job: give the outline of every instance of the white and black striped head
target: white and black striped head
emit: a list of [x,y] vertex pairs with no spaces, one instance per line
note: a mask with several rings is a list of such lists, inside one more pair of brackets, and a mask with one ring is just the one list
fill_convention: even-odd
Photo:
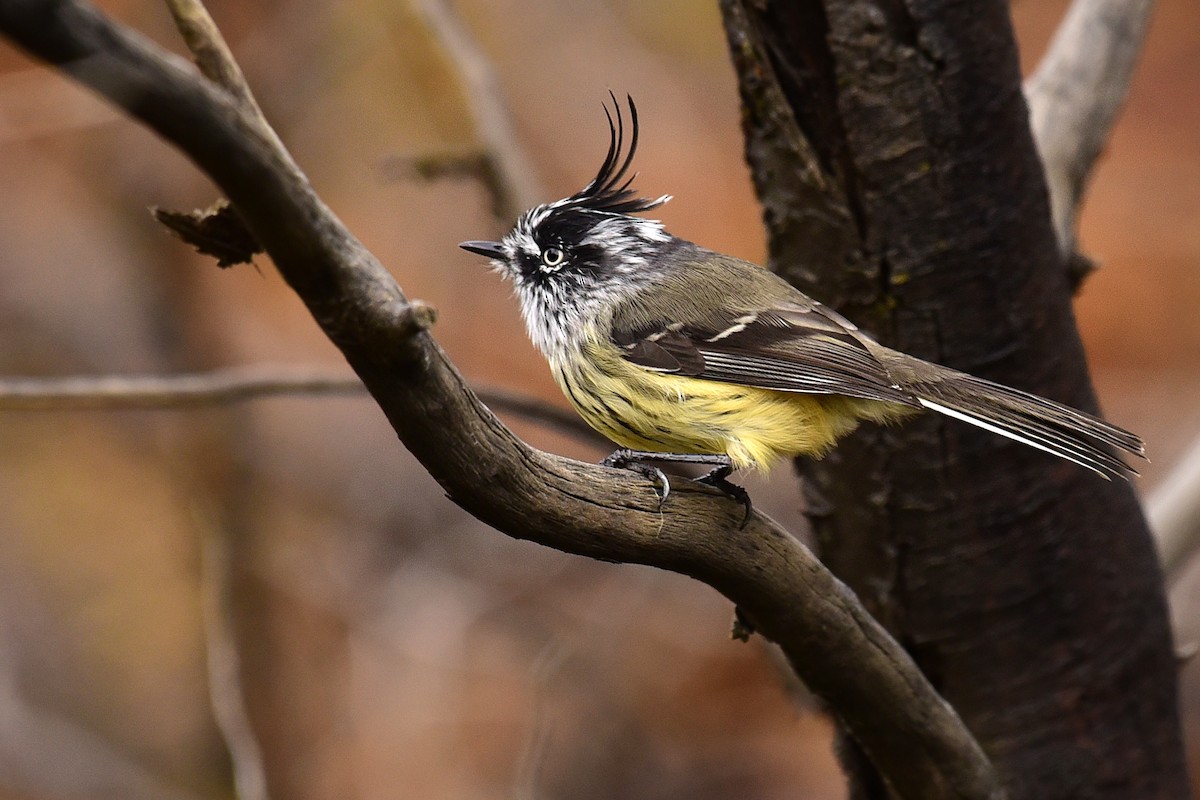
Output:
[[638,196],[631,186],[636,174],[627,176],[638,145],[638,115],[632,98],[627,98],[630,115],[629,148],[625,151],[625,123],[614,95],[614,113],[605,108],[610,130],[610,144],[604,161],[593,179],[575,195],[526,210],[500,242],[471,241],[460,244],[463,249],[490,258],[495,269],[514,283],[532,340],[547,355],[565,344],[564,340],[592,321],[597,310],[615,302],[622,294],[654,279],[658,257],[679,242],[657,221],[631,216],[657,207],[671,199],[666,195],[651,199]]

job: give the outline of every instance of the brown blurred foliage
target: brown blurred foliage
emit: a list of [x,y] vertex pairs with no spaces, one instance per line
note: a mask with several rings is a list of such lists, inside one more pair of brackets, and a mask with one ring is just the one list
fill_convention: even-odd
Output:
[[[287,777],[285,796],[345,798],[604,797],[840,797],[844,790],[830,751],[830,727],[814,706],[795,707],[765,647],[728,642],[729,605],[704,586],[643,568],[592,563],[494,535],[454,507],[400,446],[369,399],[279,399],[202,412],[4,413],[0,424],[0,798],[229,797],[230,767],[212,710],[205,641],[205,542],[221,540],[233,560],[247,704],[264,737],[264,758]],[[67,80],[0,44],[0,372],[6,375],[171,372],[259,362],[338,363],[338,356],[265,260],[223,272],[167,235],[146,207],[205,208],[215,191],[180,155]],[[475,133],[455,69],[407,2],[287,0],[252,3],[210,2],[266,113],[327,202],[394,273],[407,292],[441,310],[435,334],[468,377],[559,401],[541,360],[526,341],[509,290],[455,244],[500,233],[482,188],[470,180],[398,182],[385,166],[391,159],[471,149]],[[608,137],[600,107],[608,89],[635,96],[643,115],[640,186],[677,197],[661,214],[674,233],[755,261],[763,257],[762,229],[741,153],[737,96],[713,2],[463,0],[456,7],[491,58],[541,182],[554,197],[573,191],[592,174]],[[1077,310],[1108,415],[1145,436],[1154,461],[1141,485],[1151,487],[1200,428],[1200,153],[1195,132],[1200,125],[1200,7],[1190,0],[1162,0],[1127,107],[1087,196],[1080,243],[1104,267],[1086,283]],[[1066,3],[1015,3],[1027,71],[1034,66]],[[171,49],[183,50],[160,3],[112,0],[104,8]],[[757,503],[779,518],[797,518],[797,494],[786,469],[753,487]],[[1184,688],[1194,775],[1200,773],[1200,667],[1186,666]],[[535,444],[592,460],[602,454],[516,419],[512,424]],[[1200,574],[1180,586],[1178,608],[1200,606]],[[1179,618],[1184,636],[1200,636],[1194,613]]]

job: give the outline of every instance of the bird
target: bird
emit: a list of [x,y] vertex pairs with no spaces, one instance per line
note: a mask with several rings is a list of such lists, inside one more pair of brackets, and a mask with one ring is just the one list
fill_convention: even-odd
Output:
[[1117,453],[1146,457],[1141,438],[1100,418],[1048,399],[929,362],[884,346],[845,317],[799,291],[770,270],[671,235],[660,221],[638,216],[670,201],[672,196],[642,197],[632,188],[639,130],[636,104],[628,94],[629,137],[619,101],[610,90],[613,111],[604,105],[610,137],[607,153],[594,178],[573,195],[525,210],[500,241],[466,241],[459,247],[488,259],[495,270],[513,283],[529,338],[545,357],[564,396],[589,425],[620,448],[601,463],[637,471],[658,482],[660,503],[670,494],[670,481],[656,464],[691,463],[713,467],[696,481],[715,487],[745,505],[744,525],[753,509],[747,491],[727,479],[735,470],[766,469],[783,457],[821,457],[862,422],[891,423],[931,410],[1070,461],[1108,480],[1137,474]]

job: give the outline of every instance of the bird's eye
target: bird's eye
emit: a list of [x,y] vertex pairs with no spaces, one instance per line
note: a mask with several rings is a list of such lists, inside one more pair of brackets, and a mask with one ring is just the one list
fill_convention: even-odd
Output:
[[565,258],[565,252],[559,247],[552,246],[546,248],[542,253],[542,259],[544,264],[549,267],[556,267],[562,264]]

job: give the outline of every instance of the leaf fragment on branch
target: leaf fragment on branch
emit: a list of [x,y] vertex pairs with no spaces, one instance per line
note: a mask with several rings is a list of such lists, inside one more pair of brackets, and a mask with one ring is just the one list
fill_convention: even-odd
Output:
[[153,207],[151,211],[157,221],[169,229],[175,236],[196,249],[199,253],[216,257],[218,267],[225,268],[241,263],[252,263],[254,255],[264,252],[263,247],[247,228],[241,218],[226,199],[220,199],[206,209],[182,212]]

